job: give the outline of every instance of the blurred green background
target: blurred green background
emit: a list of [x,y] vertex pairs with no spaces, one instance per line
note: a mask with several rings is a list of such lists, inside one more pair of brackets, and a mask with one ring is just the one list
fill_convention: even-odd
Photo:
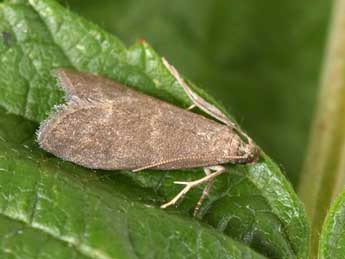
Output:
[[98,24],[118,37],[129,46],[142,37],[157,50],[159,54],[168,58],[182,73],[223,103],[260,146],[280,165],[295,186],[301,169],[308,138],[308,134],[316,99],[331,7],[331,1],[317,0],[264,0],[176,0],[172,1],[158,0],[61,0],[62,3],[74,11]]

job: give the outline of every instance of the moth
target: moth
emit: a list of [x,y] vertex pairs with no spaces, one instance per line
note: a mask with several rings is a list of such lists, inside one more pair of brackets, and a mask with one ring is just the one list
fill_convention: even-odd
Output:
[[[195,181],[185,182],[178,181],[174,183],[184,185],[183,189],[171,200],[160,207],[165,208],[174,204],[192,188],[201,184],[207,183],[194,211],[195,216],[212,185],[214,179],[226,170],[221,164],[242,164],[255,162],[259,154],[259,150],[252,140],[217,108],[193,92],[174,67],[163,58],[164,65],[176,79],[179,84],[191,100],[192,106],[188,109],[184,109],[136,91],[128,87],[105,78],[85,72],[81,72],[64,69],[58,69],[53,72],[65,93],[66,103],[58,107],[41,125],[38,131],[37,138],[40,147],[58,157],[85,167],[94,169],[117,170],[124,169],[136,172],[146,169],[169,170],[204,167],[205,176]],[[210,119],[190,111],[193,107],[197,107],[216,120]]]

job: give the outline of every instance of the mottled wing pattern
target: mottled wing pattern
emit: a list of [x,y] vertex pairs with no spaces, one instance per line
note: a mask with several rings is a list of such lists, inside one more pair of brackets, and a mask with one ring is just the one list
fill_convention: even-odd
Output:
[[[146,167],[151,167],[157,169],[170,169],[199,167],[236,161],[230,157],[238,156],[241,139],[228,127],[206,118],[146,95],[141,94],[109,80],[83,73],[60,70],[58,75],[64,89],[69,93],[70,97],[66,105],[61,106],[41,127],[38,133],[38,141],[42,148],[61,158],[90,168],[109,169],[136,169]],[[90,87],[90,82],[94,83],[94,87]],[[82,77],[78,82],[77,76]]]

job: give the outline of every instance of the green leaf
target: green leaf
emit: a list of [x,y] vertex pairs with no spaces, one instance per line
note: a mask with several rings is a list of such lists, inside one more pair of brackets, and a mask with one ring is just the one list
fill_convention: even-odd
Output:
[[345,192],[342,192],[332,205],[330,209],[323,225],[321,234],[320,238],[319,249],[319,259],[337,259],[344,258],[345,252],[345,235],[344,231],[345,227]]
[[[290,185],[277,167],[263,152],[259,161],[252,165],[227,165],[227,173],[217,178],[207,201],[203,204],[198,217],[200,223],[189,217],[202,191],[202,187],[190,192],[179,205],[177,209],[161,210],[157,206],[174,196],[181,187],[173,184],[173,180],[187,180],[199,178],[204,174],[201,169],[162,172],[150,170],[141,173],[92,171],[60,160],[39,150],[33,141],[34,122],[40,122],[47,117],[53,106],[63,102],[63,95],[50,71],[58,67],[68,67],[100,74],[144,92],[183,107],[188,107],[190,102],[179,85],[164,67],[159,56],[144,42],[138,43],[127,49],[120,41],[93,24],[70,12],[51,0],[7,1],[0,6],[0,31],[7,32],[0,42],[0,59],[3,64],[0,68],[0,104],[6,111],[20,116],[6,115],[2,111],[0,162],[0,204],[4,221],[14,226],[9,228],[3,227],[7,235],[20,238],[15,229],[24,229],[23,234],[30,242],[20,241],[21,246],[5,249],[9,253],[24,250],[29,253],[47,253],[41,245],[42,239],[47,241],[50,253],[56,252],[63,247],[65,253],[73,253],[94,258],[121,257],[182,257],[188,254],[207,258],[219,251],[219,256],[238,258],[240,253],[256,256],[249,248],[239,244],[235,241],[243,242],[261,254],[273,258],[306,258],[308,250],[308,234],[309,230],[301,204]],[[215,101],[193,85],[194,90],[222,109]],[[6,242],[9,247],[14,242]],[[33,232],[40,233],[36,238]]]

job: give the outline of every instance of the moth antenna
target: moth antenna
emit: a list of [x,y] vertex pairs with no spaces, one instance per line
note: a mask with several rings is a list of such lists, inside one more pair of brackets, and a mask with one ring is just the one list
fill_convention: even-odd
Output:
[[187,95],[189,97],[193,104],[189,107],[188,106],[188,110],[196,106],[205,112],[212,117],[222,122],[230,127],[234,129],[240,134],[247,139],[248,144],[253,144],[253,142],[251,138],[245,133],[241,130],[222,112],[216,107],[208,102],[200,96],[194,92],[182,78],[179,73],[174,66],[172,66],[163,56],[162,61],[165,66],[171,74],[177,81],[182,87]]
[[193,104],[205,112],[212,117],[220,121],[229,126],[234,127],[235,127],[235,124],[227,118],[227,116],[216,107],[208,102],[193,91],[188,85],[182,78],[176,68],[170,64],[168,62],[165,58],[162,58],[162,61],[165,66],[171,74],[177,81],[183,89]]

